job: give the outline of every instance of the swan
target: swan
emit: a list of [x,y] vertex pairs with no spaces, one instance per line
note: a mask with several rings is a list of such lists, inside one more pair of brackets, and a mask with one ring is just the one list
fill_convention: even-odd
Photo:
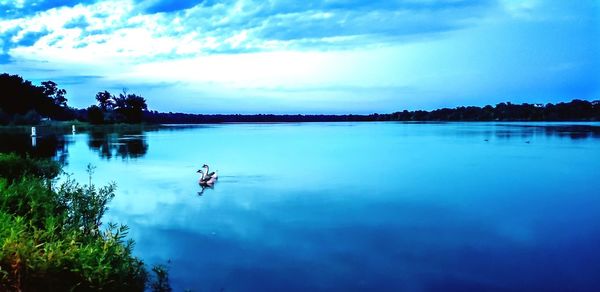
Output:
[[202,185],[210,185],[214,183],[216,179],[214,177],[210,177],[206,176],[202,170],[199,170],[196,172],[201,174],[201,176],[198,182],[198,183]]
[[218,178],[218,175],[216,171],[214,172],[209,172],[209,166],[206,164],[205,164],[201,167],[206,169],[206,176],[209,177],[216,179]]

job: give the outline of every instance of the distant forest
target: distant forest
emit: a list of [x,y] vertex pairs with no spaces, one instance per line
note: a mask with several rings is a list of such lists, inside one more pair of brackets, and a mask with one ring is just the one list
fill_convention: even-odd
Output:
[[285,115],[263,114],[248,115],[234,114],[204,114],[164,113],[147,110],[146,98],[124,90],[116,96],[107,91],[101,91],[89,99],[94,103],[85,109],[79,109],[68,106],[67,92],[52,81],[46,81],[37,86],[20,76],[0,73],[0,124],[11,125],[37,124],[44,120],[78,120],[98,124],[123,123],[199,124],[210,123],[221,123],[288,122],[313,122],[372,121],[600,121],[600,100],[590,101],[576,99],[568,102],[541,104],[513,104],[509,102],[481,107],[475,106],[465,106],[427,111],[422,110],[397,112],[384,114],[356,115]]

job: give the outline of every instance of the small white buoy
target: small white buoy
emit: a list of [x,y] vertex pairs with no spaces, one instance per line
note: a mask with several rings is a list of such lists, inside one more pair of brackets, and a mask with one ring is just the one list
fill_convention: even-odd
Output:
[[36,127],[32,127],[31,130],[31,136],[34,137],[36,136]]
[[76,132],[76,130],[75,125],[72,125],[72,133],[75,134]]

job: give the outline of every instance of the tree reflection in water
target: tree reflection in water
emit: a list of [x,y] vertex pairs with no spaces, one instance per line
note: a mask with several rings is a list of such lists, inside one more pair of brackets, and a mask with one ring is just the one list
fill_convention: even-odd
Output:
[[48,134],[33,138],[27,134],[19,133],[0,133],[0,153],[16,153],[22,156],[28,156],[36,158],[49,158],[54,159],[63,165],[66,165],[68,154],[68,144],[73,142],[70,136],[59,134]]
[[131,130],[120,132],[96,131],[91,131],[88,136],[88,146],[99,154],[101,158],[110,159],[116,156],[125,159],[138,158],[144,156],[148,150],[148,146],[144,132],[141,130]]
[[[502,140],[516,138],[528,141],[535,137],[546,137],[565,138],[574,140],[593,139],[600,139],[600,127],[596,124],[562,124],[548,125],[532,123],[491,123],[487,124],[471,123],[458,123],[463,129],[459,134],[468,136],[472,135],[479,136],[488,141],[494,137]],[[145,136],[145,132],[158,130],[165,131],[175,131],[188,128],[191,126],[163,127],[155,127],[118,129],[98,127],[87,133],[87,146],[105,159],[111,159],[117,157],[124,159],[133,159],[143,157],[147,153],[149,146]],[[28,130],[5,128],[0,131],[0,153],[13,152],[23,156],[27,155],[37,158],[49,158],[57,160],[63,165],[67,165],[68,149],[69,145],[76,139],[71,134],[55,133],[47,131],[35,138],[31,137]],[[205,188],[203,188],[199,195],[204,194]]]

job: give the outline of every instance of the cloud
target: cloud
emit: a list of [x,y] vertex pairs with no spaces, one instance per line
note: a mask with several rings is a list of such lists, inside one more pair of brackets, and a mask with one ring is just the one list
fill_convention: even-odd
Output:
[[81,16],[76,17],[65,23],[63,27],[66,29],[79,28],[84,29],[88,27],[90,25],[87,19],[84,15],[79,15]]
[[66,7],[72,7],[78,4],[88,4],[96,2],[97,0],[24,0],[0,0],[0,18],[16,18],[23,17],[55,8]]
[[254,1],[244,1],[226,2],[211,6],[199,5],[186,10],[178,16],[181,22],[189,24],[183,31],[194,31],[215,38],[218,45],[211,49],[216,52],[232,49],[224,40],[242,32],[247,36],[246,40],[237,44],[237,49],[244,48],[248,50],[299,49],[327,49],[332,47],[391,43],[410,40],[410,37],[450,31],[472,24],[475,19],[485,13],[487,7],[494,5],[492,1],[479,0],[447,1],[408,1],[274,1],[270,2]]
[[75,85],[84,84],[102,79],[103,77],[104,76],[94,75],[74,75],[72,76],[61,76],[52,80],[59,84],[64,85]]
[[207,2],[202,0],[185,1],[179,0],[156,0],[154,1],[139,1],[143,11],[150,14],[159,13],[165,13],[178,11],[190,8],[202,3]]
[[491,5],[491,0],[417,1],[412,0],[390,1],[272,1],[268,2],[248,0],[226,1],[178,1],[166,0],[144,1],[64,1],[38,1],[21,6],[16,2],[2,2],[8,14],[16,17],[0,21],[0,25],[12,31],[17,30],[22,42],[7,41],[4,35],[3,52],[15,57],[72,59],[78,61],[107,58],[134,59],[141,61],[150,58],[168,59],[206,54],[235,53],[282,50],[325,50],[333,48],[349,48],[357,46],[386,44],[409,41],[461,28],[469,25]]
[[[199,92],[205,95],[230,97],[303,99],[316,108],[322,104],[313,101],[327,95],[332,104],[343,99],[362,96],[367,103],[374,98],[391,98],[396,94],[409,95],[404,88],[411,88],[410,95],[426,98],[438,96],[470,96],[514,94],[548,88],[537,95],[555,94],[556,84],[563,82],[566,88],[589,88],[589,92],[598,92],[597,79],[582,76],[597,76],[598,53],[598,1],[492,0],[273,0],[269,1],[247,0],[132,0],[80,1],[0,0],[0,63],[5,70],[14,69],[14,73],[56,68],[58,72],[40,72],[38,76],[59,81],[91,96],[87,91],[135,83],[168,97],[175,87],[191,101]],[[564,72],[573,78],[557,77]],[[580,64],[568,67],[562,64]]]
[[17,41],[13,41],[16,45],[17,46],[31,46],[33,45],[39,40],[43,37],[49,34],[49,32],[45,29],[41,31],[30,31],[23,34],[19,37],[18,36]]

